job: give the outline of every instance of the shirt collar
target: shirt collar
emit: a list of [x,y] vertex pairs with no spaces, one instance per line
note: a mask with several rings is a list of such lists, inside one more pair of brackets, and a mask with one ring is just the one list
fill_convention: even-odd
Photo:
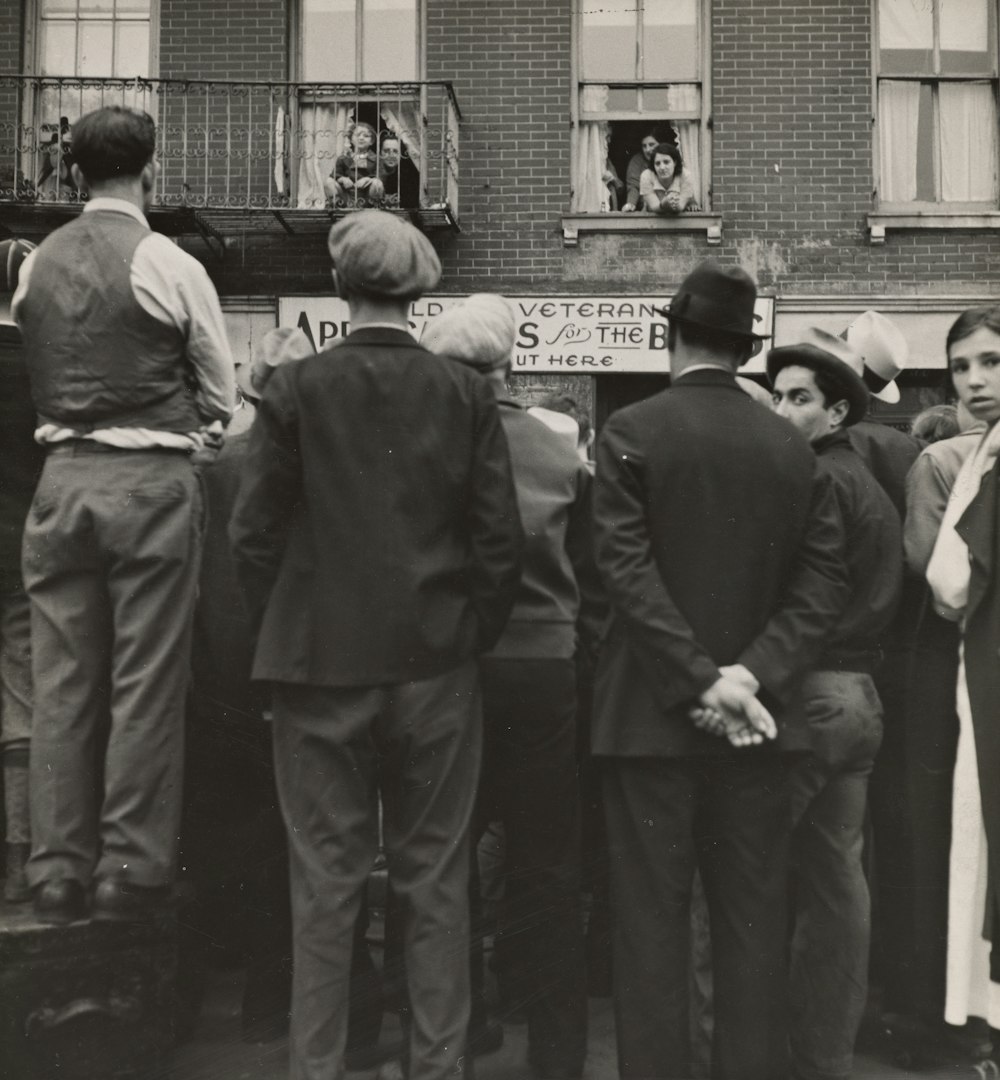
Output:
[[97,197],[87,201],[82,212],[105,211],[124,213],[134,218],[142,224],[148,227],[148,221],[140,209],[126,200],[109,197]]
[[679,375],[673,378],[675,382],[679,379],[682,379],[692,373],[702,371],[718,371],[727,374],[733,374],[731,368],[720,364],[703,363],[692,365],[688,367]]

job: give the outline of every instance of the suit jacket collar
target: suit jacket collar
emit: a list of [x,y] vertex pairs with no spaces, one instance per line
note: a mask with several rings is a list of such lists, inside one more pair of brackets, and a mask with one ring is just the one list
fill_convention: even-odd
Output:
[[672,379],[671,386],[680,389],[695,386],[719,386],[739,389],[734,372],[721,368],[703,367]]
[[352,331],[338,342],[338,345],[391,345],[405,347],[412,347],[420,345],[413,336],[406,330],[387,327],[363,327]]

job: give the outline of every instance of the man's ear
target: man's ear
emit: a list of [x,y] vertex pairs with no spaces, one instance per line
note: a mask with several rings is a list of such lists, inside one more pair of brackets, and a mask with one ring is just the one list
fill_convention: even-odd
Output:
[[157,173],[157,168],[155,162],[151,160],[144,166],[140,175],[140,179],[144,193],[150,193],[155,189],[155,185]]
[[831,406],[829,412],[831,424],[831,429],[842,427],[850,408],[849,403],[846,399],[841,399]]
[[332,268],[331,273],[335,294],[342,300],[347,301],[348,297],[347,292],[336,270]]

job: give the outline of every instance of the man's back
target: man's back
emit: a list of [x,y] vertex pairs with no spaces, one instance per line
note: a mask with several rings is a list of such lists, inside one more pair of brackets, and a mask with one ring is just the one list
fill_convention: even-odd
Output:
[[[402,330],[362,328],[333,350],[279,369],[270,381],[252,434],[241,502],[252,501],[253,511],[242,519],[239,505],[234,524],[253,605],[259,608],[271,593],[262,624],[254,672],[256,678],[324,685],[374,685],[428,677],[458,664],[498,631],[476,594],[493,592],[480,572],[492,546],[499,552],[496,575],[511,578],[510,545],[519,528],[516,505],[510,497],[508,453],[492,393],[479,376],[452,361],[431,355]],[[287,537],[287,547],[275,555],[273,529]]]
[[[595,729],[595,752],[622,754],[722,752],[726,741],[696,731],[687,717],[687,708],[704,688],[713,665],[737,663],[781,604],[796,569],[813,502],[814,456],[806,441],[783,420],[760,407],[738,388],[732,375],[719,370],[702,370],[678,379],[670,390],[613,415],[601,438],[595,510],[598,530],[598,562],[618,614],[603,664],[599,714]],[[644,575],[644,551],[652,555],[655,572],[642,592],[654,602],[649,612],[625,605]],[[657,589],[663,591],[690,632],[659,624]],[[634,650],[646,638],[657,651],[655,675]]]

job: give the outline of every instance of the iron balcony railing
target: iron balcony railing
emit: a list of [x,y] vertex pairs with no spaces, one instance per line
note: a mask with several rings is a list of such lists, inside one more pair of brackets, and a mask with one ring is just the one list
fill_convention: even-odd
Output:
[[[71,172],[73,123],[86,112],[104,105],[119,104],[146,109],[156,121],[158,170],[154,206],[222,210],[325,210],[371,204],[443,210],[458,218],[459,108],[450,81],[386,83],[291,83],[185,80],[0,76],[0,203],[68,203],[81,201]],[[383,180],[383,194],[376,199],[355,188],[337,185],[333,177],[338,158],[350,152],[349,137],[353,124],[367,123],[376,131],[375,160],[366,166]]]

